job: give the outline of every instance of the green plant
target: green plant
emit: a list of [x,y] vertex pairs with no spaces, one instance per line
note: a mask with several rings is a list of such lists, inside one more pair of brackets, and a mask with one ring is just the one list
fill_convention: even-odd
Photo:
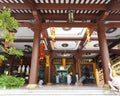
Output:
[[16,77],[8,75],[1,75],[0,78],[0,88],[4,88],[4,87],[8,89],[14,88],[18,88],[23,86],[25,82],[25,79],[20,77]]
[[0,55],[0,60],[4,61],[4,60],[8,59],[3,55]]
[[18,27],[18,23],[16,19],[15,18],[11,16],[11,11],[8,7],[7,9],[4,5],[2,12],[0,14],[0,30],[3,31],[7,31],[5,30],[9,31],[7,30],[13,30],[13,29]]
[[22,50],[19,50],[15,48],[10,47],[12,48],[7,48],[6,50],[9,55],[15,55],[19,57],[23,56],[24,55]]

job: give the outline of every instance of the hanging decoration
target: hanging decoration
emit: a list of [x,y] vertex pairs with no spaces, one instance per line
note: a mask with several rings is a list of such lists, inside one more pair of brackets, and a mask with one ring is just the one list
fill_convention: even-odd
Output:
[[53,42],[55,39],[55,29],[56,28],[52,27],[51,32],[51,38]]
[[54,48],[55,36],[55,28],[53,26],[51,29],[51,36],[52,42],[51,43],[51,47]]
[[50,65],[50,56],[48,55],[44,56],[46,57],[46,67],[49,67]]
[[62,66],[65,67],[66,67],[66,58],[62,58]]
[[87,33],[87,38],[88,44],[88,48],[90,48],[90,31],[87,27],[86,31]]
[[68,10],[68,21],[69,23],[74,22],[74,10]]
[[44,51],[45,47],[44,43],[40,43],[40,48],[39,53],[40,51],[39,56],[39,60],[45,59],[44,58]]

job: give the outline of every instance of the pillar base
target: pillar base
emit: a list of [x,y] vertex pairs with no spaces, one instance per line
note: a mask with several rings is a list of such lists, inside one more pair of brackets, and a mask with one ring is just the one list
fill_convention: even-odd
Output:
[[110,88],[109,84],[105,84],[104,83],[103,88],[107,89],[111,89]]
[[32,89],[40,87],[36,84],[29,84],[25,87],[28,89]]
[[49,85],[49,86],[53,84],[50,82],[48,82],[47,85]]

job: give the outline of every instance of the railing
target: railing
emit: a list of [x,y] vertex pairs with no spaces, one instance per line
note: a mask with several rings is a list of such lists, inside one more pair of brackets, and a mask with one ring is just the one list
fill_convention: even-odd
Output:
[[115,72],[115,74],[120,76],[120,61],[112,65],[112,68]]
[[[113,74],[114,76],[116,75],[119,75],[120,76],[120,56],[114,59],[114,60],[112,60],[111,65],[113,71]],[[105,79],[103,78],[103,70],[98,70],[98,69],[96,69],[96,74],[95,74],[96,75],[96,84],[99,85]],[[114,75],[114,74],[116,74]]]
[[104,80],[103,75],[103,70],[100,70],[96,69],[96,84],[99,85],[101,81],[102,82]]

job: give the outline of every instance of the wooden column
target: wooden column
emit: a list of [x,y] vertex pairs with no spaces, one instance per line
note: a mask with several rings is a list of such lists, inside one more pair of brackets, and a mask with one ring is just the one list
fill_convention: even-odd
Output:
[[105,84],[108,84],[108,80],[110,80],[109,73],[108,63],[110,62],[109,56],[108,47],[106,39],[105,30],[104,22],[103,21],[99,21],[98,24],[98,37],[100,49],[100,53],[103,67],[104,81]]
[[30,73],[29,82],[28,88],[34,86],[34,88],[37,84],[38,76],[38,59],[39,53],[38,55],[39,51],[40,37],[40,30],[35,30],[34,35],[33,48],[32,52],[31,65]]
[[76,73],[78,74],[78,78],[82,77],[81,76],[80,69],[80,61],[79,56],[75,56],[76,62]]
[[74,83],[76,82],[76,65],[75,58],[73,58],[72,70],[73,74],[72,73],[73,79],[72,77],[73,81],[72,83]]

